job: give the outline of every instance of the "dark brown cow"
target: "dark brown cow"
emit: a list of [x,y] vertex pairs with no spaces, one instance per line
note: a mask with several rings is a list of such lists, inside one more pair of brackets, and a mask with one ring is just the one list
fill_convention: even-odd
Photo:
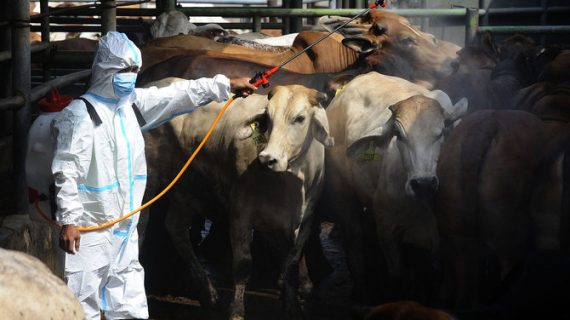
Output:
[[445,286],[446,296],[461,306],[476,305],[481,297],[489,297],[489,292],[482,292],[480,284],[487,283],[492,288],[498,286],[497,282],[479,277],[485,262],[497,262],[500,267],[498,278],[502,279],[531,252],[552,251],[560,250],[559,228],[561,216],[561,178],[562,154],[567,143],[568,129],[564,123],[545,124],[532,114],[521,111],[477,111],[463,118],[462,122],[453,131],[441,151],[438,166],[438,175],[440,179],[440,188],[437,196],[436,215],[440,233],[442,250],[450,278]]

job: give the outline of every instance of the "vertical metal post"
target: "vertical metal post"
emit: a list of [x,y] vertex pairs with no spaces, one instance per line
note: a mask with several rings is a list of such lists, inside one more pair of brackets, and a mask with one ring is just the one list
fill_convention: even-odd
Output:
[[481,8],[485,10],[485,13],[482,19],[482,25],[487,26],[489,25],[489,9],[491,5],[492,0],[480,0],[479,3],[479,8]]
[[25,172],[25,161],[27,146],[27,138],[31,120],[31,115],[29,98],[31,89],[31,74],[30,29],[29,0],[13,0],[12,53],[12,58],[13,72],[12,77],[14,94],[18,94],[23,95],[26,101],[25,105],[14,112],[13,158],[15,191],[15,205],[16,214],[28,214],[27,186]]
[[261,19],[260,15],[253,15],[253,22],[252,31],[255,32],[260,32],[261,30]]
[[[423,17],[420,19],[421,23],[421,30],[425,32],[430,32],[428,31],[429,19],[431,18]],[[421,3],[421,7],[422,9],[426,9],[427,7],[427,2],[426,0],[422,0]]]
[[[290,18],[288,17],[282,17],[282,23],[283,25],[282,30],[282,34],[285,35],[291,33],[290,30]],[[282,8],[289,8],[290,6],[290,1],[284,0],[282,2]]]
[[101,6],[102,10],[101,19],[101,32],[103,36],[110,31],[116,31],[116,2],[113,0],[102,0]]
[[[301,31],[302,30],[303,22],[302,17],[292,17],[294,18],[290,18],[290,32],[292,33],[296,33]],[[291,3],[291,7],[296,9],[299,8],[303,8],[303,1],[301,0],[292,0]]]
[[176,0],[165,0],[164,3],[164,12],[168,12],[176,10]]
[[[40,13],[45,15],[41,20],[41,36],[42,42],[50,42],[50,28],[49,5],[49,0],[40,0]],[[44,63],[42,72],[43,74],[43,81],[45,82],[49,80],[50,76],[50,71],[46,63]],[[50,54],[49,49],[41,54],[47,56]]]
[[49,10],[49,0],[40,0],[40,13],[43,14],[47,14],[42,18],[41,23],[41,36],[42,42],[49,42],[50,30],[50,26],[49,21],[50,23]]
[[[12,95],[12,80],[10,76],[11,72],[11,63],[7,62],[2,62],[0,65],[0,74],[6,75],[0,83],[0,97],[8,97]],[[12,131],[12,111],[6,111],[0,114],[0,138],[3,138],[9,135]],[[11,50],[11,26],[9,25],[0,28],[0,51]],[[2,0],[0,3],[0,20],[8,21],[12,18],[10,13],[12,4]]]
[[478,8],[466,8],[466,17],[465,40],[465,46],[476,43],[477,37],[477,30],[479,26],[479,12]]
[[[547,25],[547,9],[548,7],[547,0],[541,0],[542,11],[541,14],[541,25],[543,26]],[[544,34],[540,36],[541,45],[544,46],[546,45],[546,37]]]

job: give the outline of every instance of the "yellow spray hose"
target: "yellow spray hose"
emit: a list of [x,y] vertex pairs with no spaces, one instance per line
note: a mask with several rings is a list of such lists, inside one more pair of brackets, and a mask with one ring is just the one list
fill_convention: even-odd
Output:
[[[172,188],[176,184],[200,151],[210,137],[212,133],[225,111],[234,100],[235,96],[232,96],[220,111],[204,137],[198,146],[178,173],[175,178],[171,181],[169,185],[153,198],[139,207],[127,214],[119,218],[100,225],[87,227],[80,227],[77,229],[81,232],[86,232],[100,230],[111,226],[128,218],[146,208],[158,200]],[[35,205],[41,216],[53,224],[60,226],[51,219],[48,218],[39,206],[37,200],[36,201]]]

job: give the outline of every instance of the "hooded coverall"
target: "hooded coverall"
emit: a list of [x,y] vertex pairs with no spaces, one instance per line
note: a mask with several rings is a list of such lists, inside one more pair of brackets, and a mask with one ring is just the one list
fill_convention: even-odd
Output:
[[[134,89],[129,95],[118,94],[113,78],[119,71],[132,66],[141,66],[141,55],[139,49],[122,33],[110,32],[100,40],[92,69],[91,87],[83,97],[91,103],[102,121],[101,125],[95,125],[83,101],[75,100],[57,116],[52,124],[52,133],[57,141],[52,167],[56,187],[57,219],[61,225],[94,226],[118,218],[140,206],[146,185],[147,172],[143,138],[141,130],[149,129],[167,121],[177,115],[193,111],[197,107],[213,100],[224,101],[230,97],[230,80],[223,75],[195,80],[182,81],[165,88]],[[148,318],[147,302],[144,286],[144,271],[138,260],[138,241],[137,226],[139,215],[138,214],[104,230],[81,233],[80,250],[73,254],[65,254],[64,279],[81,303],[88,319],[100,319],[100,309],[104,311],[106,319]],[[136,119],[134,103],[146,122],[142,129]]]

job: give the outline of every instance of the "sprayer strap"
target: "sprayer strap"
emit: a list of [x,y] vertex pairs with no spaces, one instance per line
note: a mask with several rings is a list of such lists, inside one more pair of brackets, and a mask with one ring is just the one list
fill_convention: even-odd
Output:
[[140,110],[134,102],[132,105],[132,108],[133,110],[139,125],[141,128],[145,125],[146,125],[146,122],[140,111]]
[[[77,98],[81,100],[85,103],[89,115],[95,126],[99,126],[102,122],[102,121],[95,109],[93,105],[86,99],[82,97]],[[132,106],[133,111],[136,117],[138,123],[140,127],[142,127],[147,124],[141,113],[139,108],[137,107],[135,103],[133,103]]]
[[87,111],[91,119],[96,127],[102,124],[102,120],[101,119],[97,113],[93,105],[86,99],[82,97],[77,98],[85,103],[87,110]]

